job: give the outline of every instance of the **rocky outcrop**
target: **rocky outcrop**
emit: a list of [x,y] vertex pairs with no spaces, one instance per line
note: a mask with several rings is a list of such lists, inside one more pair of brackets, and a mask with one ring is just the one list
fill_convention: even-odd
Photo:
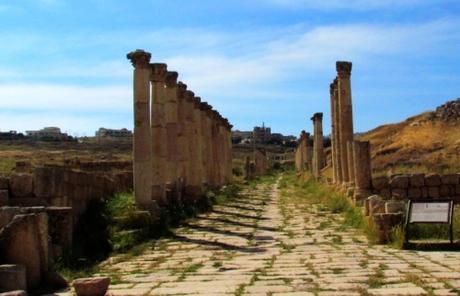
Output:
[[438,107],[432,114],[431,119],[440,119],[440,120],[449,122],[452,121],[460,121],[460,98],[457,99],[452,101],[450,101],[445,104]]

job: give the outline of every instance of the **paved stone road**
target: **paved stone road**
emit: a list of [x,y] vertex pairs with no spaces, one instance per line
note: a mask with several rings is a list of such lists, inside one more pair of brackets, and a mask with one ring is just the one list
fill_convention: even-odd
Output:
[[357,231],[341,227],[342,220],[341,216],[325,211],[320,206],[282,195],[277,183],[260,184],[255,188],[244,191],[241,198],[222,206],[216,206],[213,212],[203,215],[176,231],[176,237],[161,240],[140,256],[127,258],[122,256],[112,258],[103,265],[102,271],[117,281],[109,288],[113,295],[225,295],[428,295],[459,295],[454,288],[460,288],[460,252],[425,252],[401,251],[382,246],[368,246],[366,238]]

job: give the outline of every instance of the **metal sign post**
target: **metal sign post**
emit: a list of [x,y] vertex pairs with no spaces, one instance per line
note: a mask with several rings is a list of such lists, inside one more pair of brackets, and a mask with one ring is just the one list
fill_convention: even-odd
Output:
[[409,224],[449,224],[449,235],[450,243],[453,244],[453,213],[454,207],[453,200],[418,200],[414,201],[410,200],[407,209],[405,225],[405,242],[409,244]]

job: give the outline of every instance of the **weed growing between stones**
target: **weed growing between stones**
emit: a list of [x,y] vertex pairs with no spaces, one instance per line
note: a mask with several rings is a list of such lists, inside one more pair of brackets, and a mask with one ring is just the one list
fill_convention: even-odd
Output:
[[[349,227],[361,229],[368,237],[370,242],[375,242],[377,237],[375,229],[368,223],[360,209],[354,206],[348,198],[322,185],[310,177],[304,178],[300,178],[292,171],[284,173],[282,178],[279,183],[279,187],[281,190],[281,201],[286,202],[288,198],[291,202],[299,201],[299,203],[306,201],[318,207],[317,210],[325,216],[330,216],[330,214],[339,214],[343,215],[344,220],[342,224],[343,229]],[[328,222],[324,221],[319,224],[318,229],[325,229],[329,227]]]

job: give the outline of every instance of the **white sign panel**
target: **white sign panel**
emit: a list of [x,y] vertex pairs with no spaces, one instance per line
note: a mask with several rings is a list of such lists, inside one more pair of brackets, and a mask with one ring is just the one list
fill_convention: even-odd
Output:
[[432,202],[428,203],[424,202],[413,202],[410,215],[410,223],[417,222],[428,222],[445,223],[449,223],[450,207],[450,202]]

